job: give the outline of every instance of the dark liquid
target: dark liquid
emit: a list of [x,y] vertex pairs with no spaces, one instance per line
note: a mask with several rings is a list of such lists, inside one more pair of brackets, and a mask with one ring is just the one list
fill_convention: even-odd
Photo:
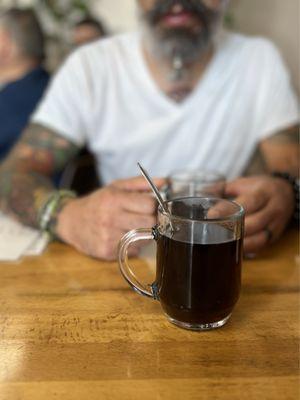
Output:
[[194,324],[206,324],[221,321],[231,313],[239,297],[241,282],[241,266],[242,240],[222,241],[222,228],[220,228],[221,240],[215,240],[219,232],[214,232],[215,244],[191,244],[169,238],[165,236],[159,236],[157,243],[157,271],[156,282],[159,299],[164,310],[170,317],[178,321]]

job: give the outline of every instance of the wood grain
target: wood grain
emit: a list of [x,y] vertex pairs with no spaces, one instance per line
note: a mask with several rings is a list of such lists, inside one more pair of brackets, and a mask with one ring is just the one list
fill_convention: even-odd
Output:
[[[116,263],[107,263],[90,259],[61,244],[52,244],[42,257],[28,258],[17,264],[0,264],[0,400],[73,399],[167,399],[246,399],[295,400],[299,398],[298,364],[299,358],[299,270],[298,237],[296,232],[289,231],[281,240],[253,260],[245,260],[243,268],[243,288],[240,300],[229,323],[219,330],[199,333],[180,329],[170,324],[162,314],[159,303],[139,296],[131,290],[121,276]],[[140,260],[135,260],[136,268],[145,268],[150,280],[153,270]]]

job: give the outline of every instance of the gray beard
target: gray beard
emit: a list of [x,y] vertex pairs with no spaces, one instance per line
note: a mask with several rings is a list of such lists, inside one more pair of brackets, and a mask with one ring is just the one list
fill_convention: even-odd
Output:
[[143,22],[141,20],[141,26],[146,46],[148,50],[155,58],[160,59],[172,64],[175,58],[179,58],[184,66],[187,66],[200,59],[214,44],[217,36],[222,26],[222,19],[220,19],[211,30],[210,32],[200,32],[198,34],[182,30],[166,32],[157,31]]

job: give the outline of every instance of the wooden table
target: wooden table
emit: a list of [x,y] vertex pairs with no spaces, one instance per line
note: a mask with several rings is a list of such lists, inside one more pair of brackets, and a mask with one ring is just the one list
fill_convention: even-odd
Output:
[[35,400],[62,399],[66,400],[133,399],[169,400],[184,399],[295,400],[299,398],[298,372],[298,335],[299,331],[298,276],[299,261],[297,241],[297,233],[291,231],[279,242],[254,260],[244,262],[243,293],[231,320],[226,326],[218,330],[200,333],[183,330],[170,324],[162,314],[158,303],[139,296],[130,289],[120,275],[116,263],[106,263],[90,259],[61,244],[53,244],[42,257],[24,259],[20,264],[0,264],[0,400],[22,399]]

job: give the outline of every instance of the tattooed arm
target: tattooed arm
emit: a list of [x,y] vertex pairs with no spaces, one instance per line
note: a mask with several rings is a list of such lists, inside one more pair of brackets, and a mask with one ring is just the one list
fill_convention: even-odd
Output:
[[64,168],[67,162],[77,154],[79,148],[66,139],[47,128],[32,123],[25,131],[21,138],[5,161],[0,166],[0,208],[4,211],[12,215],[24,224],[34,227],[38,225],[37,217],[39,209],[48,196],[54,189],[52,181],[53,176]]
[[[237,201],[243,205],[246,211],[245,228],[245,238],[244,243],[246,252],[255,252],[266,245],[268,242],[276,240],[284,231],[294,213],[295,201],[292,186],[283,179],[261,174],[262,171],[258,171],[259,175],[241,178],[229,183],[226,190],[228,196],[235,197]],[[299,146],[298,141],[299,127],[295,126],[285,131],[280,132],[265,140],[260,145],[261,160],[260,165],[266,167],[264,168],[267,173],[276,171],[287,172],[294,176],[298,176],[299,172]]]
[[286,130],[280,132],[261,142],[260,149],[264,158],[267,167],[269,172],[276,171],[288,172],[290,174],[296,177],[299,175],[299,162],[300,158],[299,145],[299,124],[298,126],[294,126]]
[[[146,181],[142,178],[121,181],[100,189],[89,195],[78,199],[70,199],[58,210],[53,218],[54,224],[52,228],[60,239],[76,248],[80,251],[95,257],[111,260],[116,258],[118,243],[123,234],[131,229],[143,226],[153,226],[156,220],[154,215],[156,203],[153,197],[147,193],[148,187]],[[23,223],[38,228],[38,214],[41,207],[54,189],[51,179],[55,174],[63,169],[67,162],[80,150],[74,145],[48,129],[37,125],[30,125],[8,158],[0,167],[0,208],[18,219]],[[131,255],[137,254],[137,249],[133,248],[129,250]],[[156,185],[162,185],[165,180],[159,180]]]
[[295,126],[275,134],[269,138],[261,142],[254,154],[249,164],[243,174],[245,176],[249,176],[277,171],[288,172],[293,176],[297,177],[299,173],[299,126]]

